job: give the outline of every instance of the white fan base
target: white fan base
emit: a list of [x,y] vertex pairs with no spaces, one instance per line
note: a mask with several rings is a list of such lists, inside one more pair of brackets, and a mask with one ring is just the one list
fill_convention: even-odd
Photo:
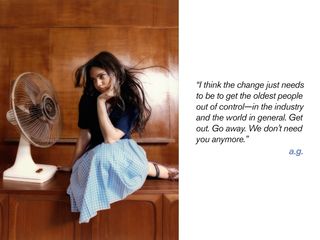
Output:
[[[52,165],[36,164],[35,163],[36,168],[34,169],[23,169],[15,168],[14,166],[4,171],[3,175],[3,179],[6,180],[10,180],[27,182],[42,183],[47,181],[52,178],[57,170],[57,167]],[[36,171],[40,169],[40,173]]]
[[8,180],[20,181],[27,182],[42,183],[47,181],[52,178],[57,170],[57,167],[52,165],[39,164],[35,164],[31,156],[30,145],[29,141],[28,141],[21,135],[18,148],[17,154],[14,165],[8,169],[4,171],[3,175],[3,179]]

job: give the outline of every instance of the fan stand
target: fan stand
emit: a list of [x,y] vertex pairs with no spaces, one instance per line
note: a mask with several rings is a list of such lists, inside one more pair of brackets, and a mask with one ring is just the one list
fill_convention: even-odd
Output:
[[20,181],[27,182],[42,183],[47,181],[52,178],[57,170],[57,167],[52,165],[39,164],[35,164],[33,160],[31,155],[31,151],[30,142],[26,140],[26,139],[21,133],[19,144],[15,161],[14,165],[8,169],[4,171],[3,175],[3,179],[8,180]]

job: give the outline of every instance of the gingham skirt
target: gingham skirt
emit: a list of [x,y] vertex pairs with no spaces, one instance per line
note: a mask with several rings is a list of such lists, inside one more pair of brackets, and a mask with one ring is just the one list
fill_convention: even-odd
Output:
[[89,151],[76,161],[73,167],[69,186],[67,192],[70,197],[72,212],[80,212],[79,223],[89,222],[89,220],[97,214],[97,211],[110,208],[110,204],[125,198],[130,194],[141,188],[148,174],[148,163],[145,152],[133,139],[123,139],[111,144],[102,143]]

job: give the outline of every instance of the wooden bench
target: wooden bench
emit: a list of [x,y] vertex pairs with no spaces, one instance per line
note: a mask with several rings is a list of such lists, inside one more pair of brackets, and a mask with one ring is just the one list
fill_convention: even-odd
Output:
[[[101,211],[88,224],[78,224],[79,213],[70,213],[70,206],[69,197],[66,192],[70,177],[70,173],[64,172],[57,172],[53,179],[48,182],[41,184],[27,183],[23,182],[7,181],[0,179],[0,214],[1,218],[0,231],[0,239],[4,240],[9,239],[19,239],[28,240],[47,239],[45,240],[56,239],[62,240],[81,239],[85,240],[96,239],[118,239],[132,240],[137,239],[142,240],[157,239],[178,239],[178,182],[173,182],[166,180],[148,179],[142,188],[122,201],[117,202],[111,205],[111,209]],[[2,166],[1,172],[9,166]]]

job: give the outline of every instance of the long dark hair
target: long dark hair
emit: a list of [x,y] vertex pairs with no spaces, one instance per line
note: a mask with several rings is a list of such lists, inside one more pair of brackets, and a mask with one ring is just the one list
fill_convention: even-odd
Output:
[[78,68],[75,73],[75,86],[85,88],[83,93],[92,96],[98,96],[100,93],[96,90],[90,77],[90,69],[93,67],[98,67],[104,69],[110,77],[112,74],[115,78],[114,86],[115,96],[111,102],[112,106],[117,105],[124,111],[128,105],[129,105],[138,109],[138,116],[132,130],[140,133],[144,130],[145,126],[151,115],[151,108],[145,96],[143,85],[137,75],[142,73],[142,69],[130,68],[123,65],[114,55],[109,52],[103,51],[95,56],[86,63]]

